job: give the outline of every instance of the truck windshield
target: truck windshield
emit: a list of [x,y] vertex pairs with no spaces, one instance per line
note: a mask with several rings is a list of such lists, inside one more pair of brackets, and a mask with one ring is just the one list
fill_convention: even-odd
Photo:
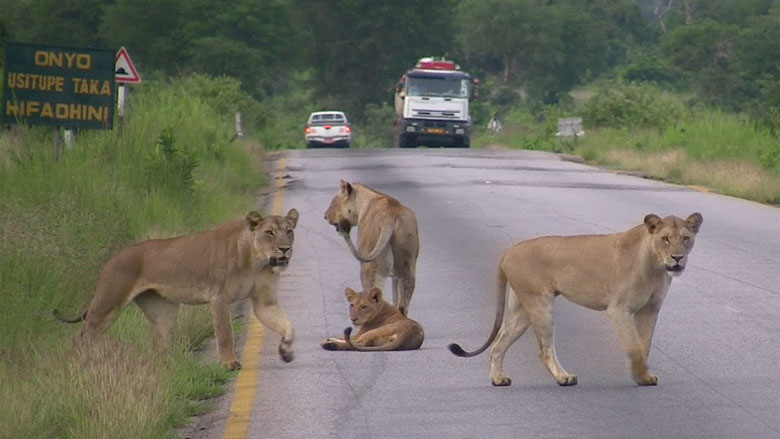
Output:
[[414,96],[423,96],[452,97],[463,98],[468,97],[468,83],[467,79],[453,78],[417,77],[407,77],[407,95]]

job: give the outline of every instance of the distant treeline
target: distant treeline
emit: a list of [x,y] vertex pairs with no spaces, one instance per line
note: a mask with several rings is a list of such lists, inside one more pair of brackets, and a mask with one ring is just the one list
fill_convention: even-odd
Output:
[[[513,90],[522,90],[521,97],[549,105],[565,98],[569,90],[605,76],[633,81],[648,81],[694,95],[698,101],[731,110],[747,111],[776,128],[780,105],[780,0],[399,0],[380,2],[369,0],[208,0],[0,0],[0,42],[5,40],[96,47],[126,46],[145,75],[182,75],[194,72],[240,78],[244,90],[261,100],[302,86],[300,72],[305,72],[306,84],[320,101],[361,114],[366,105],[389,101],[394,82],[421,56],[446,55],[477,76]],[[491,99],[516,99],[511,92]]]

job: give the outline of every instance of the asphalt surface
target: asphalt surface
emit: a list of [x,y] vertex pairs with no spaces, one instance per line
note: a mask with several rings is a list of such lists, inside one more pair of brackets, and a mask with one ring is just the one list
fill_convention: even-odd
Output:
[[[294,207],[300,211],[293,258],[278,287],[281,301],[296,329],[296,361],[284,364],[276,353],[279,337],[266,330],[250,437],[272,438],[780,438],[780,209],[568,162],[552,154],[527,151],[391,149],[385,150],[310,150],[286,152],[284,210]],[[470,351],[482,344],[489,334],[496,304],[492,290],[498,259],[514,242],[546,234],[615,233],[640,223],[646,214],[686,216],[698,210],[705,218],[684,274],[674,280],[658,321],[650,357],[650,370],[659,376],[658,387],[636,387],[606,315],[581,308],[559,297],[555,307],[556,348],[561,365],[580,379],[577,386],[560,388],[539,362],[534,335],[530,330],[508,351],[503,368],[514,381],[509,388],[492,387],[488,373],[488,352],[469,359],[454,357],[445,346],[455,341]],[[424,326],[426,338],[420,351],[367,353],[325,351],[318,346],[323,337],[340,335],[349,322],[344,287],[359,288],[359,265],[336,232],[322,217],[341,179],[360,182],[396,197],[417,213],[421,236],[417,284],[409,315]],[[211,421],[197,437],[222,437],[229,395]],[[271,160],[272,171],[281,162]]]

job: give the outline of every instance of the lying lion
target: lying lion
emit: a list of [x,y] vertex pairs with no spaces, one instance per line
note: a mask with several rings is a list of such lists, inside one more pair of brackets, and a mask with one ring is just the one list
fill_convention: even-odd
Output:
[[229,305],[235,302],[250,297],[257,319],[282,337],[278,350],[283,360],[288,362],[293,360],[292,344],[295,331],[277,301],[275,289],[281,270],[287,266],[291,257],[298,212],[293,208],[284,216],[262,217],[258,212],[249,212],[244,219],[227,223],[216,229],[169,239],[148,240],[122,249],[105,264],[99,277],[94,296],[87,310],[76,318],[65,318],[55,309],[53,313],[59,320],[70,323],[85,321],[77,340],[93,339],[103,333],[114,322],[123,306],[133,300],[148,319],[158,340],[166,346],[169,342],[180,304],[210,304],[214,330],[221,362],[230,369],[241,368],[235,353]]
[[555,354],[553,330],[553,301],[557,295],[562,295],[571,301],[590,309],[607,312],[629,361],[634,381],[640,385],[657,385],[658,377],[648,372],[647,362],[653,333],[659,312],[673,277],[682,273],[703,220],[701,213],[694,213],[685,220],[674,216],[662,218],[651,213],[644,218],[644,223],[620,233],[607,235],[549,236],[518,243],[506,252],[498,266],[497,309],[493,330],[486,343],[474,352],[465,352],[457,343],[448,346],[455,355],[467,357],[476,356],[492,344],[490,356],[490,377],[494,386],[509,386],[512,380],[503,372],[502,365],[506,350],[531,326],[537,338],[542,362],[560,386],[576,385],[577,377],[566,372],[559,363]]
[[321,343],[322,347],[327,350],[385,351],[400,350],[412,350],[419,349],[424,339],[423,327],[415,321],[404,316],[396,307],[384,300],[380,288],[374,288],[368,292],[356,292],[350,288],[346,288],[345,294],[350,304],[350,318],[353,324],[361,327],[353,341],[350,336],[353,328],[349,327],[344,330],[344,339],[328,338]]
[[[392,302],[406,316],[415,287],[416,277],[416,263],[419,251],[419,237],[416,217],[412,210],[406,207],[394,198],[357,183],[351,183],[341,180],[339,193],[334,196],[325,214],[325,219],[342,235],[355,258],[361,262],[360,274],[362,287],[366,291],[376,288],[383,288],[387,277],[392,275]],[[358,226],[357,247],[353,244],[349,232],[353,226]]]

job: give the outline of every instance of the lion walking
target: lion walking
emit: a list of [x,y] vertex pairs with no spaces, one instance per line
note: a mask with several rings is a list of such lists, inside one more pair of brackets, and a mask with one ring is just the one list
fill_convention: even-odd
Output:
[[276,287],[280,273],[290,262],[298,211],[292,208],[285,216],[263,216],[256,212],[249,212],[244,219],[227,223],[216,229],[169,239],[148,240],[122,249],[105,264],[98,280],[95,293],[87,311],[74,318],[65,318],[55,309],[54,316],[64,322],[73,323],[84,321],[78,338],[86,341],[99,336],[106,331],[118,316],[122,308],[131,301],[135,302],[150,322],[157,341],[165,345],[169,342],[180,304],[209,304],[220,360],[227,367],[233,369],[241,367],[235,353],[229,305],[244,298],[250,298],[255,316],[262,323],[281,336],[279,352],[284,362],[292,361],[294,333],[292,325],[277,300]]
[[640,385],[657,385],[658,377],[649,372],[647,362],[654,330],[660,309],[673,277],[682,274],[703,219],[700,213],[694,213],[684,220],[675,216],[663,218],[653,214],[646,215],[644,223],[622,232],[608,235],[550,236],[517,243],[505,253],[499,265],[496,291],[497,309],[493,329],[487,341],[476,351],[466,352],[457,343],[448,346],[455,355],[463,357],[476,356],[492,345],[490,356],[490,377],[494,386],[509,386],[512,380],[503,372],[503,361],[506,350],[531,327],[537,339],[541,361],[560,386],[576,385],[577,377],[565,371],[558,361],[554,346],[553,319],[553,303],[556,296],[562,295],[573,302],[590,309],[607,312],[629,361],[633,380]]

